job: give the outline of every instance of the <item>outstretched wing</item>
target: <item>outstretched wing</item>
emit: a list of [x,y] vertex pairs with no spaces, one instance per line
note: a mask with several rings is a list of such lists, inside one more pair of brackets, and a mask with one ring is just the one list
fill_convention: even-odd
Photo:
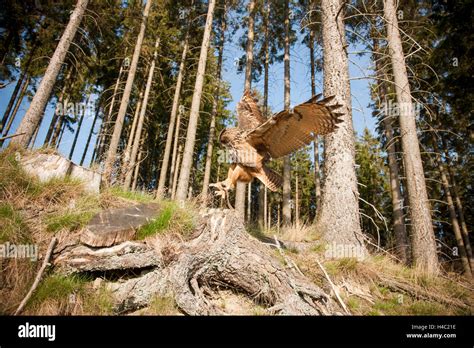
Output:
[[257,100],[253,95],[250,90],[245,90],[243,95],[237,106],[238,120],[238,127],[243,130],[250,130],[255,128],[259,126],[267,120],[263,115],[258,105]]
[[308,101],[297,106],[292,110],[285,110],[276,114],[257,128],[247,134],[246,141],[260,151],[265,151],[269,153],[272,158],[279,158],[307,145],[312,141],[315,134],[322,135],[330,133],[336,129],[338,123],[342,122],[342,114],[332,111],[342,106],[337,104],[330,106],[326,105],[335,98],[333,96],[317,101],[320,95],[313,97]]

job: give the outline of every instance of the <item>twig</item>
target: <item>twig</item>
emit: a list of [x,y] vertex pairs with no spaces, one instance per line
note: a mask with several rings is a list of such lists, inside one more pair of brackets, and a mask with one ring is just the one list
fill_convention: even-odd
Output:
[[49,260],[51,257],[54,248],[57,242],[57,238],[53,237],[49,245],[44,259],[41,267],[35,278],[34,282],[31,287],[29,291],[25,297],[22,301],[14,314],[14,315],[18,315],[23,309],[39,284],[41,280],[41,278],[46,268],[49,264]]
[[340,296],[334,284],[331,280],[328,274],[322,264],[317,260],[316,261],[317,263],[320,268],[323,272],[331,287],[334,292],[337,299],[341,306],[347,314],[351,314],[347,307]]
[[274,236],[275,242],[274,246],[276,246],[278,250],[281,255],[291,268],[293,268],[298,271],[300,275],[304,276],[304,275],[297,265],[292,261],[294,260],[289,259],[284,253],[279,240],[277,238],[275,234]]
[[1,141],[11,138],[19,136],[26,134],[25,132],[21,133],[20,133],[7,136],[1,137],[0,136],[0,141]]

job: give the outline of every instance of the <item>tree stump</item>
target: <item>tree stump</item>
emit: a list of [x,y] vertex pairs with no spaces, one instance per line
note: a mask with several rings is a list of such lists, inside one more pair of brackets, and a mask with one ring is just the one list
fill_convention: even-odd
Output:
[[[179,310],[188,315],[207,315],[226,314],[223,310],[214,304],[212,300],[220,291],[231,291],[247,297],[257,304],[266,308],[269,313],[284,315],[324,315],[337,313],[337,305],[325,292],[310,281],[293,267],[280,260],[271,246],[263,243],[246,232],[243,222],[233,210],[212,210],[201,213],[202,221],[200,225],[186,241],[180,238],[163,235],[147,241],[148,246],[127,248],[127,253],[123,254],[124,248],[119,245],[102,252],[88,250],[87,255],[95,261],[87,267],[82,263],[77,261],[80,257],[77,252],[72,254],[76,262],[67,262],[67,255],[60,260],[67,265],[68,273],[74,273],[75,263],[77,273],[94,270],[93,265],[97,265],[97,270],[103,271],[108,267],[115,269],[125,269],[120,264],[120,257],[132,267],[148,266],[139,276],[117,281],[106,281],[107,286],[114,294],[117,312],[128,312],[147,306],[155,296],[173,296]],[[137,258],[132,257],[134,249],[150,261],[136,262]],[[114,250],[122,251],[122,255],[113,256]],[[154,255],[148,252],[153,245]],[[105,259],[100,263],[101,254]]]

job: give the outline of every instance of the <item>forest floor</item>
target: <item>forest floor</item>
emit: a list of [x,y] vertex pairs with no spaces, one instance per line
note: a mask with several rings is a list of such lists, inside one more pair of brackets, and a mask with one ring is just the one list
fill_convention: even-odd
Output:
[[[363,260],[353,258],[325,259],[326,246],[315,238],[308,226],[283,232],[264,231],[251,227],[248,232],[262,240],[276,237],[281,241],[292,240],[309,247],[301,249],[292,247],[284,249],[272,249],[276,258],[289,267],[295,267],[316,285],[334,298],[336,290],[352,315],[472,315],[474,306],[474,286],[454,272],[445,271],[439,277],[432,277],[397,263],[385,253],[374,254]],[[0,153],[0,244],[38,244],[40,256],[44,254],[53,235],[60,233],[73,233],[82,229],[96,213],[106,209],[153,201],[153,196],[112,188],[97,194],[91,194],[82,189],[82,183],[69,178],[52,180],[42,183],[27,175],[16,160],[14,152],[6,150]],[[113,297],[109,290],[100,285],[100,280],[91,276],[61,275],[50,271],[44,276],[22,314],[40,315],[115,315]],[[42,260],[33,261],[23,258],[0,258],[0,315],[13,314],[30,288]],[[183,208],[172,202],[162,201],[164,207],[154,221],[139,230],[137,235],[142,239],[158,234],[186,235],[196,227],[199,208],[191,203]],[[239,315],[265,315],[270,314],[265,306],[254,302],[246,296],[228,289],[220,292],[218,297],[211,300],[225,313]],[[148,306],[127,314],[138,315],[181,315],[182,311],[171,296],[156,296]],[[303,241],[309,235],[313,235],[310,241]],[[329,283],[328,276],[334,284],[334,289]]]

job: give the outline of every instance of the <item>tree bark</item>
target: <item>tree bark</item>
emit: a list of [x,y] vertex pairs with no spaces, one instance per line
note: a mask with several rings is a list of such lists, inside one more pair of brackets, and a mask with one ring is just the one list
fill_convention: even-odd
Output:
[[[264,29],[264,51],[265,55],[264,64],[264,90],[263,111],[264,117],[267,118],[268,116],[268,103],[269,69],[270,56],[269,47],[269,19],[271,6],[271,2],[269,0],[265,0],[265,4]],[[259,185],[259,203],[258,207],[259,217],[259,225],[263,230],[267,230],[267,216],[266,212],[267,198],[267,189],[265,185],[260,182]]]
[[[400,179],[400,172],[397,159],[394,132],[390,115],[391,110],[388,110],[387,102],[388,98],[387,85],[388,77],[385,72],[379,55],[375,54],[374,57],[377,76],[383,76],[385,80],[377,82],[379,95],[378,105],[380,112],[386,111],[382,113],[382,122],[385,132],[387,147],[386,149],[387,153],[389,169],[392,207],[393,228],[395,239],[395,250],[396,254],[402,263],[408,264],[410,259],[408,235],[406,229],[403,208],[404,202],[401,190]],[[380,53],[379,44],[374,28],[372,33],[373,41],[373,48],[375,53]]]
[[124,185],[123,184],[124,189],[128,189],[132,181],[133,169],[134,168],[138,152],[139,145],[142,134],[142,130],[144,122],[149,97],[155,69],[157,56],[158,52],[157,52],[160,42],[160,38],[158,37],[155,42],[154,53],[153,60],[150,67],[148,78],[145,90],[141,109],[136,131],[135,138],[132,149],[129,166],[125,168],[127,172],[125,176]]
[[181,202],[185,201],[187,192],[193,159],[195,141],[202,93],[208,52],[212,27],[212,23],[216,0],[209,0],[207,16],[205,28],[202,42],[199,62],[196,77],[195,87],[193,95],[186,138],[185,148],[183,154],[183,161],[181,167],[176,195],[176,199]]
[[[286,110],[290,110],[290,36],[289,0],[285,0],[285,17],[284,21],[285,29],[284,52],[284,106]],[[291,208],[291,164],[290,155],[288,155],[283,158],[283,185],[282,208],[282,223],[286,226],[291,224],[291,219],[292,215]]]
[[225,2],[221,22],[221,34],[218,55],[217,70],[216,83],[212,108],[211,114],[211,118],[209,136],[207,147],[203,184],[202,190],[203,204],[205,204],[207,200],[206,198],[208,193],[211,171],[212,158],[215,133],[216,118],[218,109],[219,97],[220,90],[219,88],[221,81],[221,75],[223,56],[224,45],[225,41],[226,23],[226,12],[227,10]]
[[112,174],[113,166],[116,160],[118,146],[120,139],[124,121],[133,85],[139,59],[149,14],[152,2],[152,0],[148,0],[145,6],[139,33],[137,39],[127,79],[118,114],[115,122],[114,129],[107,153],[107,155],[104,166],[103,182],[108,184],[110,182]]
[[181,162],[182,150],[182,145],[179,145],[177,152],[177,158],[175,161],[175,166],[173,174],[173,178],[171,188],[171,194],[170,194],[172,199],[175,199],[177,186],[179,171],[179,166]]
[[28,141],[32,136],[35,128],[40,120],[46,106],[60,70],[71,43],[79,26],[88,3],[88,0],[78,0],[75,8],[71,15],[69,22],[49,63],[47,69],[38,89],[24,117],[17,130],[17,133],[26,133],[23,135],[13,138],[10,144],[15,144],[23,147],[27,146]]
[[395,5],[393,0],[384,0],[384,15],[387,25],[387,38],[389,46],[397,98],[400,111],[399,115],[403,152],[407,182],[407,186],[412,228],[412,246],[413,260],[416,266],[431,274],[437,274],[439,269],[434,232],[432,223],[424,173],[416,129],[415,113],[412,105],[411,94],[398,24]]
[[324,55],[324,95],[327,97],[335,95],[337,104],[343,105],[338,109],[344,113],[343,120],[336,131],[325,136],[324,181],[320,203],[317,210],[316,229],[322,233],[325,240],[333,244],[351,248],[361,257],[366,256],[367,251],[363,242],[358,205],[358,195],[357,180],[355,170],[355,160],[354,131],[352,121],[350,88],[344,26],[343,20],[344,14],[341,8],[345,3],[338,0],[322,0],[322,28]]
[[[134,191],[136,190],[137,182],[138,182],[139,172],[141,162],[143,154],[143,149],[140,149],[138,156],[137,163],[137,164],[134,169],[134,173],[132,185],[131,190]],[[142,144],[141,147],[143,146]]]
[[396,151],[394,141],[394,132],[390,121],[385,114],[383,122],[387,144],[387,153],[389,168],[390,182],[392,205],[393,221],[393,225],[396,247],[396,253],[397,255],[403,263],[408,264],[409,260],[409,255],[408,244],[409,244],[407,232],[405,226],[403,207],[404,203],[400,185],[400,177],[398,164],[396,156]]
[[[169,163],[172,141],[173,143],[173,133],[175,130],[175,123],[179,109],[179,101],[181,92],[181,88],[184,74],[185,64],[189,46],[189,28],[185,37],[182,54],[175,90],[167,135],[162,165],[160,170],[160,174],[157,192],[157,197],[163,197]],[[171,183],[174,175],[174,163],[172,163],[169,183]],[[176,133],[179,134],[179,129],[180,125],[178,120],[176,124]],[[176,151],[173,148],[173,153],[172,162],[175,158]],[[175,138],[174,147],[175,149],[177,146],[177,138]]]
[[[320,201],[321,193],[321,182],[320,171],[319,148],[319,136],[315,135],[313,142],[314,171],[315,191],[315,201],[317,207]],[[309,40],[310,58],[311,82],[311,88],[312,96],[316,95],[315,57],[314,56],[314,29],[310,26]]]
[[[176,123],[175,130],[173,145],[173,151],[172,153],[171,164],[169,182],[169,187],[168,192],[170,189],[169,195],[173,197],[173,200],[176,193],[177,181],[177,176],[179,172],[179,164],[177,160],[178,152],[182,153],[182,148],[180,148],[179,140],[181,128],[181,119],[182,113],[178,112]],[[176,176],[176,181],[175,179]]]

